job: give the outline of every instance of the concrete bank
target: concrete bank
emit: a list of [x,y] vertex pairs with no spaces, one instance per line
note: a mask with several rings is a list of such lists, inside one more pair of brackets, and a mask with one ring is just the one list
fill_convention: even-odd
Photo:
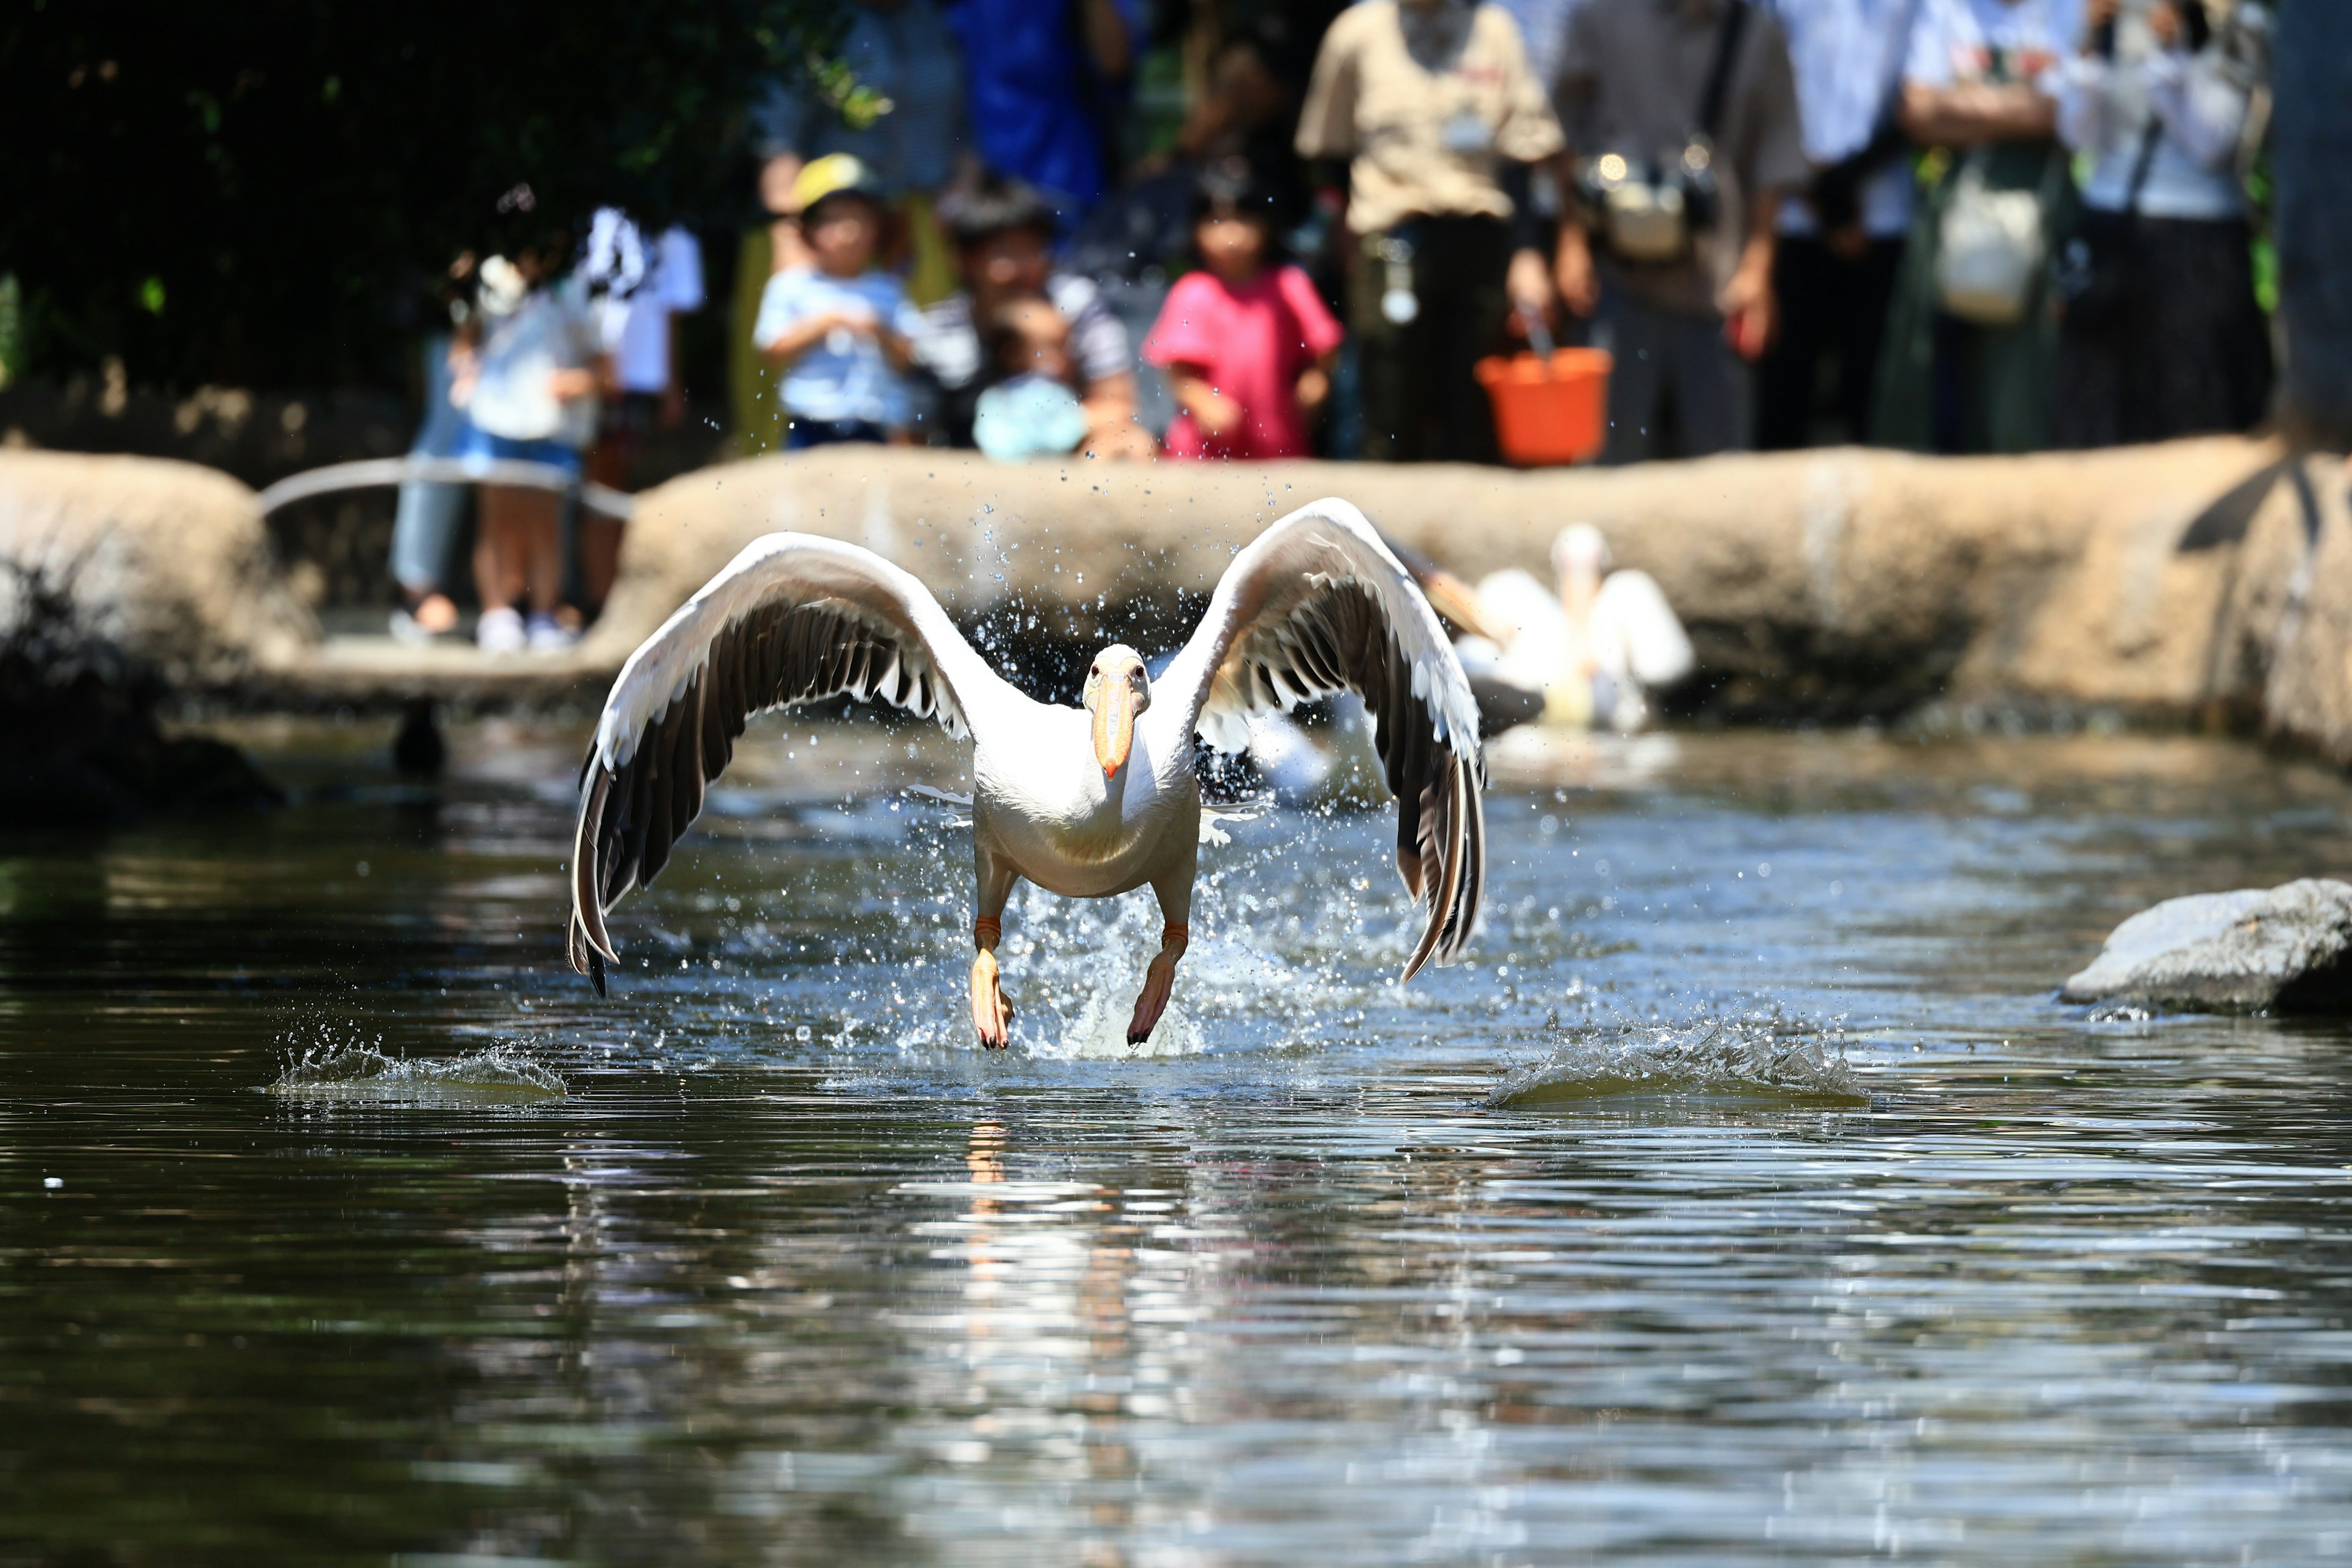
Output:
[[176,686],[212,689],[229,687],[300,667],[317,653],[320,631],[311,615],[292,596],[249,488],[216,469],[173,460],[0,449],[0,560],[13,569],[0,579],[0,628],[13,624],[26,573],[71,594],[84,626],[156,662]]
[[1036,465],[1013,468],[932,453],[824,451],[736,464],[687,476],[645,497],[625,553],[625,584],[585,657],[608,668],[751,537],[785,527],[864,542],[916,570],[961,618],[1090,644],[1111,635],[1161,641],[1185,626],[1234,549],[1283,511],[1326,493],[1354,500],[1385,531],[1471,577],[1511,564],[1542,571],[1552,535],[1569,521],[1591,521],[1609,536],[1620,563],[1649,570],[1692,627],[1702,671],[1681,705],[1738,720],[1889,717],[1938,698],[2113,708],[2137,718],[2195,717],[2219,703],[2257,710],[2276,644],[2274,603],[2300,564],[2301,515],[2290,486],[2262,485],[2206,530],[2244,535],[2207,550],[2179,549],[2190,526],[2281,458],[2273,447],[2220,438],[2104,453],[2004,459],[1938,459],[1862,449],[1727,458],[1622,469],[1522,473],[1475,468],[1290,464],[1258,468]]
[[[2298,486],[2273,447],[2216,438],[2103,453],[2005,459],[1938,459],[1859,449],[1719,458],[1625,469],[1525,473],[1454,467],[1001,465],[947,452],[839,448],[704,468],[645,494],[624,553],[622,580],[604,623],[564,658],[485,660],[462,648],[411,653],[383,639],[307,638],[283,586],[240,571],[194,574],[233,598],[205,605],[202,624],[231,628],[236,603],[262,605],[271,637],[249,638],[230,683],[251,701],[375,701],[427,689],[492,701],[593,694],[637,641],[752,537],[788,527],[866,543],[910,568],[1036,680],[1057,683],[1067,653],[1119,636],[1150,647],[1180,634],[1237,547],[1285,510],[1326,493],[1354,500],[1388,532],[1472,577],[1507,564],[1540,569],[1552,534],[1569,521],[1598,523],[1624,563],[1654,573],[1692,627],[1702,669],[1679,706],[1731,719],[1842,721],[1893,717],[1936,700],[2110,710],[2135,720],[2259,722],[2352,764],[2352,532],[2340,460],[2309,458]],[[30,536],[17,521],[72,492],[74,515],[100,534],[116,509],[134,534],[129,498],[185,495],[181,506],[225,519],[251,498],[232,481],[179,465],[0,452],[0,548]],[[205,543],[249,562],[254,522],[210,525]]]

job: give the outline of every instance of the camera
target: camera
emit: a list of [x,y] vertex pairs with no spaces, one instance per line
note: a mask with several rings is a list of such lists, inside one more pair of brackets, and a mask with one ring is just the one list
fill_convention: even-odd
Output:
[[1675,158],[1645,163],[1616,151],[1580,161],[1576,180],[1577,195],[1591,227],[1609,255],[1622,262],[1651,265],[1671,264],[1691,257],[1698,236],[1713,226],[1720,205],[1712,147],[1706,136],[1694,136]]

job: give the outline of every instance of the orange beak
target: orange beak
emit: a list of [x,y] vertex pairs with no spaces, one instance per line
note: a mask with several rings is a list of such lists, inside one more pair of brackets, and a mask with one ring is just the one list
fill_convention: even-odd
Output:
[[1132,742],[1137,711],[1135,690],[1126,679],[1106,680],[1094,710],[1092,736],[1095,752],[1108,781],[1128,762]]

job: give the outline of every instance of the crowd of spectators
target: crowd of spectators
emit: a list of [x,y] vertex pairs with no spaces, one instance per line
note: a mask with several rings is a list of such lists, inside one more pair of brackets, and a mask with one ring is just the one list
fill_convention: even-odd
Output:
[[[857,160],[878,257],[917,313],[894,375],[908,402],[880,437],[1029,455],[1073,443],[1102,456],[1495,458],[1494,424],[1473,364],[1530,340],[1591,343],[1613,353],[1606,461],[1850,439],[1944,451],[2017,451],[2245,427],[2263,415],[2270,373],[2246,190],[2265,119],[2268,13],[2259,0],[1318,0],[1140,1],[874,0],[857,10],[845,58],[893,107],[862,126],[812,95],[778,91],[761,113],[769,228],[745,247],[755,279],[812,268],[801,171],[834,154]],[[1192,65],[1183,115],[1154,137],[1142,67],[1171,47]],[[781,442],[803,411],[759,374],[740,378],[738,424]]]
[[[2266,0],[862,0],[842,46],[857,96],[779,83],[757,109],[759,218],[739,237],[730,321],[732,435],[746,452],[855,440],[978,447],[994,458],[1496,459],[1494,416],[1473,370],[1482,357],[1559,342],[1612,353],[1604,462],[1853,440],[1941,452],[2013,452],[2247,428],[2264,414],[2272,372],[2252,203],[2268,107]],[[665,334],[703,295],[693,237],[645,238],[609,214],[571,280],[524,257],[524,295],[552,300],[531,342],[566,385],[607,391],[604,417],[553,401],[497,431],[499,345],[532,314],[478,309],[453,348],[459,398],[476,377],[473,441],[620,461],[638,431],[679,416]],[[541,517],[486,505],[483,597],[522,612],[501,639],[560,638],[561,607],[544,604]],[[572,333],[547,323],[603,302],[641,324]],[[440,617],[429,578],[403,569],[415,620]]]

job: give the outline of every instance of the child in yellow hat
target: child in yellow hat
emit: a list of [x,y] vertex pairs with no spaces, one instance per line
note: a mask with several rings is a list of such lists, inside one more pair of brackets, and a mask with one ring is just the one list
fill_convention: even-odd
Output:
[[919,322],[899,280],[874,265],[883,238],[884,215],[877,181],[861,161],[848,154],[834,154],[809,162],[797,177],[793,192],[814,265],[780,271],[766,284],[752,336],[770,363],[783,372],[779,392],[788,417],[787,447],[793,449],[847,441],[904,441],[912,414],[903,373],[909,363],[909,337]]

